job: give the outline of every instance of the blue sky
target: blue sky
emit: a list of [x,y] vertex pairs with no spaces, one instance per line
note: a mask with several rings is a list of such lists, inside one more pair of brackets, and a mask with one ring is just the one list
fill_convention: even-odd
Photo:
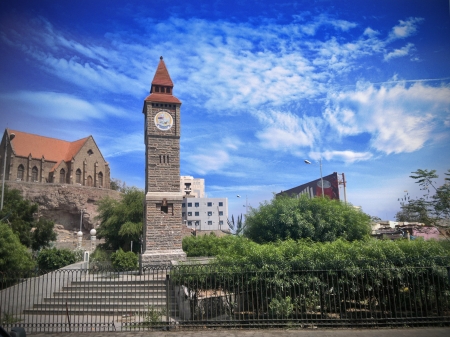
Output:
[[245,195],[252,208],[272,198],[274,194],[320,177],[319,165],[304,165],[304,158],[316,163],[322,157],[323,175],[345,172],[348,200],[371,215],[391,220],[399,209],[398,199],[407,190],[414,196],[420,192],[409,175],[417,169],[436,169],[441,176],[450,166],[450,24],[448,0],[309,1],[180,1],[176,0],[122,1],[7,1],[0,3],[0,126],[67,140],[75,140],[92,134],[111,167],[111,176],[132,185],[144,188],[143,100],[147,95],[161,54],[175,85],[174,93],[182,102],[181,174],[204,178],[208,197],[229,197],[230,215],[245,212]]

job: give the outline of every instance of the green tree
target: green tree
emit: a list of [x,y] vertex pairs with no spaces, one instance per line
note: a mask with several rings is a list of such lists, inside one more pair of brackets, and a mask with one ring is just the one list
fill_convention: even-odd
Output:
[[98,218],[101,222],[97,232],[97,237],[106,239],[103,248],[111,250],[117,250],[121,248],[125,250],[130,250],[130,241],[134,241],[133,250],[139,252],[139,238],[142,232],[143,207],[145,195],[143,191],[133,187],[125,190],[120,201],[115,200],[108,197],[100,200],[98,210],[99,214]]
[[437,186],[436,178],[440,177],[436,174],[436,170],[425,170],[419,169],[414,172],[413,171],[411,176],[424,192],[423,196],[411,199],[408,195],[401,199],[401,211],[397,213],[396,217],[397,221],[415,221],[422,222],[427,225],[445,227],[448,223],[450,219],[450,170],[443,174],[447,175],[444,179],[445,183],[441,186]]
[[21,243],[27,247],[31,247],[32,239],[31,229],[33,228],[35,220],[33,214],[37,212],[38,206],[23,198],[19,190],[14,189],[10,189],[5,185],[4,202],[4,207],[0,214],[0,219],[7,217],[4,221],[9,223],[11,228],[18,236]]
[[121,180],[115,178],[111,178],[110,183],[110,188],[111,190],[115,190],[120,192],[124,192],[127,190],[126,183],[121,181]]
[[256,209],[252,209],[246,220],[244,231],[245,236],[258,243],[263,243],[289,239],[297,240],[305,238],[320,242],[333,241],[339,238],[351,241],[361,239],[370,233],[370,216],[356,209],[352,206],[336,200],[331,200],[327,198],[309,198],[304,195],[298,198],[293,198],[285,196],[274,198],[270,203],[266,202],[262,204]]
[[53,221],[47,220],[41,217],[35,225],[35,229],[32,235],[32,240],[31,247],[35,252],[45,247],[49,247],[51,241],[56,241],[57,237],[56,233],[54,231],[54,225]]
[[27,270],[34,267],[34,263],[31,256],[26,247],[21,243],[17,234],[10,228],[8,224],[0,222],[0,271],[15,270]]

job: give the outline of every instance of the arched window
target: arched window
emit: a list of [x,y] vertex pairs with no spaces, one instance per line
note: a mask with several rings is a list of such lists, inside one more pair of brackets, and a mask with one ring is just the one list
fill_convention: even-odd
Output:
[[17,172],[17,180],[18,180],[22,181],[24,177],[24,167],[21,163],[21,165],[19,165]]
[[38,170],[36,166],[35,165],[32,169],[32,182],[37,182],[38,180]]
[[99,172],[98,175],[98,185],[99,187],[103,187],[103,176],[102,172]]
[[93,180],[91,176],[88,176],[87,181],[87,186],[92,187],[93,185]]
[[60,171],[60,176],[59,181],[61,184],[65,183],[65,171],[66,170],[62,169]]
[[82,170],[78,169],[76,171],[76,183],[77,183],[81,184],[81,171]]

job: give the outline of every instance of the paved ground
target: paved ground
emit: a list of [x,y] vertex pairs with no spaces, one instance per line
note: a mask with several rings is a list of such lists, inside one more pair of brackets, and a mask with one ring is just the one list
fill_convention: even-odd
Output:
[[358,336],[371,337],[444,337],[450,337],[450,328],[401,328],[399,329],[370,329],[364,330],[360,329],[322,330],[311,330],[307,329],[297,330],[218,330],[209,329],[184,331],[186,330],[166,331],[149,331],[107,332],[77,333],[78,332],[66,333],[39,333],[27,334],[28,336],[37,337],[71,337],[81,335],[84,337],[200,337],[204,337],[208,336],[215,337],[267,337],[271,336],[282,337],[329,337],[333,336],[342,337],[354,337]]

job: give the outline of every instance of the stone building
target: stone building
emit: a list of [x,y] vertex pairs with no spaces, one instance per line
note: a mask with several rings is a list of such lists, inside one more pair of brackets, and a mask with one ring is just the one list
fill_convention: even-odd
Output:
[[172,94],[174,86],[162,57],[161,57],[151,85],[150,94],[145,98],[143,109],[144,119],[146,158],[146,184],[145,188],[146,196],[145,205],[144,245],[145,249],[142,258],[144,264],[169,264],[174,260],[184,260],[186,256],[182,249],[182,205],[184,193],[180,189],[180,135],[181,130],[180,115],[181,101]]
[[105,160],[92,136],[71,142],[9,129],[5,129],[0,148],[0,167],[3,173],[5,146],[8,146],[7,151],[5,180],[44,183],[73,184],[92,187],[110,188],[110,170],[109,165]]

